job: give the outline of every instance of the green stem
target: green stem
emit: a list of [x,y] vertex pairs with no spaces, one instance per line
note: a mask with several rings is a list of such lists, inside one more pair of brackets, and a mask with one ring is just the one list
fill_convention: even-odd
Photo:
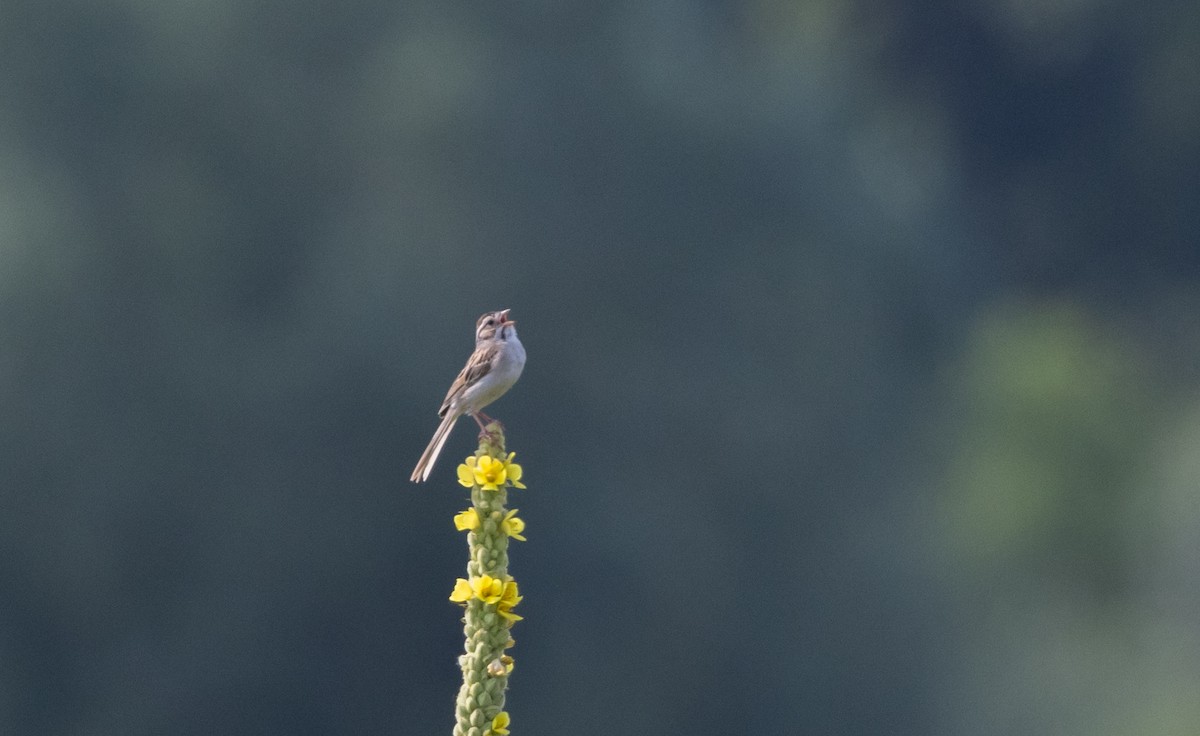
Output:
[[[465,651],[461,660],[463,680],[456,703],[456,723],[453,736],[486,736],[494,717],[504,709],[508,672],[501,659],[511,643],[509,622],[498,613],[495,606],[473,597],[467,602],[464,620]],[[467,567],[468,579],[476,579],[486,575],[501,581],[507,580],[509,538],[501,524],[506,514],[507,490],[503,485],[497,491],[484,491],[477,485],[471,489],[471,499],[479,520],[479,528],[467,534],[470,556]],[[505,441],[502,428],[498,423],[491,423],[482,437],[475,457],[489,456],[501,460],[505,458]]]

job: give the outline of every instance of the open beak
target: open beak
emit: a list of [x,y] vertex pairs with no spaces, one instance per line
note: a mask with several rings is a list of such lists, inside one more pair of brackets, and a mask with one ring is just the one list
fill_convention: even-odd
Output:
[[500,312],[499,320],[501,324],[515,324],[515,320],[510,320],[508,316],[511,309],[505,309]]

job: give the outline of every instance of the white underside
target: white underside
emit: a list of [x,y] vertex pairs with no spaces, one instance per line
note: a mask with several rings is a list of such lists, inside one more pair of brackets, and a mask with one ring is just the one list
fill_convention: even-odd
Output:
[[472,414],[489,405],[509,390],[516,382],[522,373],[526,358],[525,350],[513,329],[491,371],[475,384],[464,391],[459,399],[452,406],[449,413]]

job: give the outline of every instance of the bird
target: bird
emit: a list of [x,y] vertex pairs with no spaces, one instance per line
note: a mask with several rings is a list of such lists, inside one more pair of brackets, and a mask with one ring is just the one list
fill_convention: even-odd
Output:
[[438,457],[458,418],[469,414],[485,433],[486,429],[480,417],[492,421],[481,410],[507,392],[516,382],[522,373],[526,360],[526,352],[517,335],[516,322],[509,318],[510,308],[498,311],[485,313],[477,319],[475,335],[475,349],[452,384],[438,412],[442,420],[412,473],[411,482],[427,481]]

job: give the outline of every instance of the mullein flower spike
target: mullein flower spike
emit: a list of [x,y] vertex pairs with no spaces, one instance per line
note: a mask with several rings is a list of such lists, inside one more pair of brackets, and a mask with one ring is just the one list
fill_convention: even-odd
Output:
[[469,555],[466,578],[457,579],[449,600],[464,606],[465,653],[458,660],[464,676],[457,700],[454,736],[509,736],[510,717],[504,709],[508,679],[513,670],[513,660],[505,651],[515,644],[510,635],[512,626],[523,618],[512,611],[522,600],[518,584],[507,572],[509,539],[524,541],[525,522],[506,506],[508,488],[524,489],[522,467],[513,461],[515,453],[506,453],[502,428],[493,421],[481,435],[478,451],[457,467],[458,482],[471,490],[472,506],[454,516],[455,529],[467,532]]

